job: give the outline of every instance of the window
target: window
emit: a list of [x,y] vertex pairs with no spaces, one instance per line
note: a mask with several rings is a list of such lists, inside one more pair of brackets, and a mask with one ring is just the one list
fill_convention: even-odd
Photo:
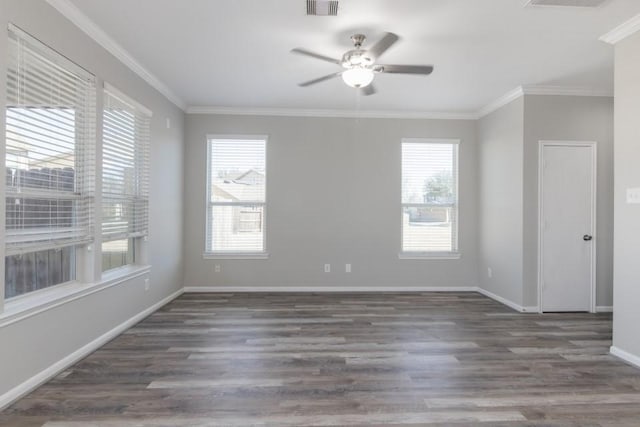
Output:
[[95,167],[95,77],[14,26],[10,26],[8,33],[7,95],[6,114],[6,185],[5,297],[10,298],[74,280],[76,276],[76,249],[93,241]]
[[252,233],[260,232],[262,228],[262,210],[258,207],[248,207],[244,206],[239,208],[239,211],[237,216],[238,220],[236,228],[237,232],[254,232]]
[[151,113],[145,108],[123,95],[114,88],[106,85],[104,92],[102,162],[102,272],[138,262],[136,258],[136,249],[140,239],[147,235],[148,229],[149,159],[150,127]]
[[402,139],[402,252],[419,256],[449,256],[456,255],[458,251],[457,235],[458,219],[458,142],[449,140]]
[[206,253],[218,255],[232,255],[265,254],[265,213],[266,191],[266,137],[240,138],[218,138],[210,137],[208,141],[207,212]]

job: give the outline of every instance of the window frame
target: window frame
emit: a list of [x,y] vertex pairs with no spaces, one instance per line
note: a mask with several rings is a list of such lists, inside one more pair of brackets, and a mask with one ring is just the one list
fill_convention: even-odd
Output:
[[[58,50],[19,27],[9,22],[5,34],[7,46],[7,65],[1,68],[4,91],[2,118],[2,130],[5,143],[1,151],[3,159],[2,184],[3,192],[1,229],[5,236],[20,236],[20,232],[8,232],[6,215],[7,197],[19,198],[20,194],[32,195],[34,199],[46,200],[51,195],[56,195],[51,200],[64,201],[81,204],[88,203],[86,215],[90,217],[87,226],[90,231],[85,238],[65,243],[52,243],[50,248],[44,249],[36,245],[32,248],[23,248],[13,253],[7,250],[6,238],[0,250],[4,261],[2,268],[3,279],[6,274],[6,261],[8,256],[43,252],[53,249],[73,248],[73,258],[70,264],[70,272],[72,279],[31,291],[9,297],[6,296],[6,283],[0,288],[0,325],[7,312],[12,312],[17,307],[22,307],[47,298],[47,295],[59,294],[60,290],[91,283],[87,274],[91,269],[85,261],[94,244],[95,216],[97,205],[97,196],[95,160],[97,147],[95,137],[98,127],[97,107],[98,97],[99,77],[72,60],[61,54]],[[74,191],[47,191],[29,190],[25,193],[9,191],[6,180],[7,164],[7,156],[12,154],[7,149],[7,133],[9,129],[8,110],[13,109],[62,110],[73,110],[75,139],[73,148],[74,156],[82,158],[80,164],[75,159],[74,176]],[[32,54],[72,75],[77,79],[87,82],[87,92],[86,105],[30,105],[24,106],[10,104],[8,87],[10,66],[9,45],[15,42],[28,44]],[[50,233],[33,233],[37,228],[27,229],[27,234],[31,233],[45,236],[66,231],[64,227],[49,227]],[[84,107],[80,126],[78,120],[79,106]],[[82,189],[77,190],[79,176]],[[82,229],[82,226],[73,226],[76,231]],[[72,211],[78,209],[74,203]]]
[[[102,249],[102,183],[103,115],[104,111],[103,94],[104,85],[109,85],[98,75],[86,70],[72,59],[66,58],[53,46],[38,40],[27,32],[9,22],[8,31],[5,35],[9,41],[9,31],[16,31],[20,34],[34,40],[52,52],[56,56],[50,60],[60,61],[91,75],[94,81],[91,93],[93,98],[86,108],[93,116],[94,127],[85,135],[93,152],[89,162],[79,168],[93,168],[93,178],[84,183],[93,190],[93,224],[90,241],[64,247],[75,246],[75,255],[73,263],[76,279],[7,298],[4,286],[0,286],[0,328],[14,323],[70,302],[121,284],[128,283],[135,286],[150,276],[151,267],[148,263],[147,241],[151,222],[147,222],[147,234],[137,239],[135,249],[138,260],[134,263],[103,272],[101,267]],[[0,155],[4,158],[3,169],[0,184],[5,191],[0,201],[0,232],[6,233],[6,184],[7,156],[6,143],[0,149]],[[10,106],[3,95],[0,100],[4,106],[3,114],[0,118],[0,127],[4,132],[2,139],[7,137],[7,110]],[[0,64],[0,72],[3,76],[1,95],[6,93],[8,68]],[[0,248],[0,253],[5,261],[0,267],[0,271],[4,278],[7,250],[4,243]],[[148,154],[150,159],[153,140],[153,121],[149,129]],[[147,169],[149,183],[146,201],[150,203],[151,189],[150,163]],[[137,102],[126,94],[131,101]]]
[[[95,274],[102,278],[108,278],[122,274],[137,266],[146,265],[148,257],[147,246],[150,223],[150,191],[151,167],[150,162],[152,138],[151,133],[151,125],[153,118],[153,111],[126,94],[110,83],[104,81],[101,87],[97,89],[100,93],[101,101],[97,113],[100,119],[100,134],[97,140],[97,151],[99,151],[99,157],[97,156],[96,174],[101,180],[97,185],[100,195],[97,211],[99,215],[99,222],[96,220],[96,247],[100,245],[96,252],[100,254],[100,259],[96,261]],[[149,174],[139,180],[147,182],[147,194],[138,194],[131,196],[125,195],[121,196],[120,200],[132,201],[134,207],[136,201],[145,201],[147,208],[147,227],[145,231],[122,236],[118,239],[105,240],[103,235],[104,213],[104,181],[103,177],[104,169],[104,126],[105,122],[104,115],[106,110],[104,101],[107,95],[117,98],[121,102],[128,104],[139,113],[148,116],[149,122],[149,140],[140,142],[146,144],[146,158],[137,158],[134,154],[134,164],[142,169],[135,175]],[[125,240],[132,240],[132,263],[104,270],[102,265],[103,257],[102,244],[117,240]],[[140,152],[134,148],[134,153]],[[136,119],[134,114],[134,127]],[[149,163],[145,167],[145,161]]]
[[[459,167],[460,151],[460,139],[451,138],[402,138],[400,145],[400,250],[398,254],[398,259],[411,260],[456,260],[461,258],[459,243],[460,205],[460,171]],[[439,144],[450,145],[454,147],[454,151],[452,169],[452,174],[454,181],[454,186],[455,202],[450,204],[442,205],[436,205],[432,203],[404,203],[402,199],[403,189],[402,174],[403,168],[402,155],[402,151],[404,143],[434,144]],[[455,210],[455,220],[452,224],[452,251],[404,251],[404,212],[405,208],[416,207],[436,207],[447,207]]]
[[[203,259],[269,259],[269,254],[267,248],[267,232],[268,216],[267,212],[268,200],[268,135],[262,135],[252,134],[248,135],[230,134],[206,134],[206,177],[205,206],[205,234]],[[212,171],[211,156],[212,142],[216,140],[260,141],[264,141],[265,147],[265,193],[263,202],[211,202],[211,175]],[[229,206],[233,207],[252,206],[262,207],[262,218],[261,218],[263,230],[262,237],[262,251],[216,251],[210,250],[207,246],[207,237],[212,230],[213,220],[211,214],[213,206]]]

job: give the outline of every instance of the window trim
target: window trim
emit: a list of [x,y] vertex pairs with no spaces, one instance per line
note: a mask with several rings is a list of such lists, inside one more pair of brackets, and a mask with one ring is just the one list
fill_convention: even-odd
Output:
[[[249,260],[266,259],[270,258],[267,249],[267,234],[268,214],[267,210],[268,202],[268,144],[269,136],[265,134],[207,134],[205,139],[206,143],[206,155],[205,159],[206,165],[205,216],[205,226],[203,259],[244,259]],[[216,139],[221,140],[248,140],[255,141],[262,140],[265,144],[265,169],[267,172],[265,175],[265,192],[264,201],[260,202],[250,201],[238,203],[232,202],[225,202],[215,203],[211,202],[211,141]],[[263,251],[242,252],[238,251],[209,251],[207,247],[207,237],[211,230],[211,222],[209,218],[210,207],[215,206],[235,206],[250,205],[261,206],[263,210],[262,220],[263,224]]]
[[[94,270],[94,275],[100,280],[107,279],[116,273],[125,275],[127,268],[145,265],[148,258],[147,247],[150,225],[150,193],[151,167],[150,163],[151,157],[153,111],[105,80],[100,85],[96,88],[100,101],[97,107],[96,117],[99,117],[100,132],[97,136],[96,163],[95,167],[96,177],[99,181],[96,186],[99,191],[99,200],[96,204],[96,209],[100,214],[99,219],[96,223],[94,237],[97,249]],[[104,168],[104,130],[105,98],[109,95],[119,100],[119,101],[130,105],[136,110],[149,117],[149,141],[146,142],[148,153],[147,165],[146,169],[149,188],[146,196],[138,194],[128,197],[129,200],[144,200],[147,205],[147,228],[144,232],[131,233],[121,236],[120,239],[133,239],[134,253],[133,263],[103,271],[102,266],[103,255],[102,250],[102,244],[118,239],[105,240],[103,233],[103,211],[105,196],[102,180]],[[140,163],[140,159],[134,159],[136,166]],[[122,196],[120,200],[128,198]]]
[[456,260],[461,259],[461,254],[458,252],[398,252],[398,259],[405,260],[422,260],[426,259],[437,260]]
[[[74,158],[80,155],[82,162],[74,162],[74,191],[31,191],[20,193],[32,195],[36,198],[49,198],[53,195],[57,200],[87,202],[89,207],[85,208],[90,218],[87,232],[84,239],[76,238],[71,241],[59,241],[45,245],[34,245],[27,247],[7,249],[7,240],[0,250],[5,261],[2,268],[3,278],[6,274],[5,267],[7,256],[23,253],[28,253],[57,248],[65,248],[75,246],[75,256],[71,266],[76,279],[6,298],[6,284],[1,287],[0,296],[0,326],[8,309],[13,310],[16,306],[41,305],[40,299],[47,291],[68,288],[75,284],[85,287],[95,282],[86,277],[87,268],[85,258],[94,242],[95,216],[97,205],[97,195],[95,163],[91,164],[86,161],[95,161],[97,147],[96,136],[99,126],[99,109],[98,98],[100,77],[65,56],[55,48],[9,22],[5,39],[10,44],[15,40],[19,43],[26,40],[29,49],[37,56],[63,70],[74,75],[76,80],[81,81],[87,86],[83,98],[84,102],[58,105],[36,103],[32,106],[38,109],[71,109],[74,113]],[[2,186],[4,190],[2,199],[3,213],[6,209],[7,197],[11,197],[12,192],[7,186],[6,177],[7,143],[2,151],[5,162],[3,166]],[[7,112],[12,108],[22,108],[20,102],[10,104],[7,97],[3,103],[2,131],[4,131],[3,138],[7,139]],[[21,233],[7,232],[6,215],[2,215],[1,229],[5,236],[18,236]],[[82,126],[78,126],[78,111],[84,111]],[[9,93],[8,85],[9,79],[4,78],[5,92]],[[43,75],[50,77],[56,73],[42,71]],[[73,226],[75,236],[82,226]],[[80,190],[77,181],[79,174],[82,178]],[[60,227],[53,227],[49,231],[60,232]]]
[[[460,201],[459,193],[460,185],[459,163],[460,153],[460,139],[454,138],[420,138],[412,137],[410,138],[402,138],[400,145],[400,194],[400,249],[398,253],[398,258],[402,260],[458,260],[462,256],[459,245]],[[455,208],[457,213],[455,222],[452,226],[455,237],[455,251],[404,251],[404,229],[403,216],[404,208],[409,207],[428,207],[434,204],[424,203],[402,203],[402,147],[404,143],[442,144],[456,146],[456,151],[453,163],[455,182],[455,187],[456,203],[444,205],[436,205],[439,207],[448,207]]]
[[101,291],[144,275],[148,275],[151,270],[151,265],[134,265],[118,269],[117,274],[109,275],[94,283],[88,284],[77,280],[60,284],[4,300],[4,311],[0,312],[0,329],[7,326],[65,304]]
[[233,260],[235,259],[240,260],[254,260],[269,259],[270,256],[268,252],[230,252],[220,253],[222,252],[213,253],[209,253],[205,252],[203,255],[203,259],[208,260],[213,260],[218,259],[222,260],[226,259]]
[[[94,114],[95,126],[89,136],[93,154],[94,182],[86,183],[93,186],[94,219],[92,239],[76,246],[75,269],[75,280],[65,282],[5,299],[5,286],[0,286],[0,329],[7,326],[68,303],[123,283],[129,282],[140,277],[149,277],[151,270],[146,249],[150,225],[149,221],[147,235],[138,239],[136,250],[140,254],[139,262],[102,273],[100,266],[102,237],[100,225],[102,208],[102,155],[103,141],[102,137],[104,105],[103,101],[104,87],[123,96],[152,118],[153,112],[103,80],[99,75],[91,73],[70,59],[59,59],[65,65],[89,74],[93,79],[93,103],[87,107]],[[6,233],[6,219],[4,215],[6,202],[6,173],[1,173],[0,184],[5,191],[0,201],[0,219],[0,232]],[[9,105],[4,101],[3,113],[0,119],[0,126],[6,134],[6,110]],[[9,29],[34,39],[30,34],[9,23]],[[37,41],[52,51],[62,58],[62,54],[51,45]],[[6,245],[0,245],[0,253],[5,260],[7,255]],[[6,146],[0,149],[0,153],[5,159],[4,169],[6,170]],[[152,149],[152,133],[153,124],[150,123],[150,139],[148,149]],[[5,267],[4,263],[0,268],[3,276]],[[58,61],[56,56],[52,61]],[[147,201],[151,200],[148,194]]]
[[[153,116],[153,111],[141,103],[134,99],[133,99],[131,95],[127,95],[124,91],[122,91],[112,84],[104,80],[101,88],[97,89],[103,93],[106,92],[110,92],[114,96],[121,99],[121,101],[131,104],[142,113],[147,115],[152,118]],[[103,106],[102,110],[105,108]]]

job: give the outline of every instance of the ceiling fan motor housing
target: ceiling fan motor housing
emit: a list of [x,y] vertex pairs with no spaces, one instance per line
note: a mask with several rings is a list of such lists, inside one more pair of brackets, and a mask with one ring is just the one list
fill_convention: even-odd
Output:
[[373,64],[374,60],[371,57],[366,50],[360,49],[356,49],[347,52],[342,56],[341,64],[344,68],[363,67],[367,67]]
[[356,49],[349,51],[344,54],[341,60],[341,64],[344,68],[348,69],[356,67],[368,67],[373,64],[374,60],[370,54],[369,56],[368,51],[361,48],[367,37],[363,34],[353,34],[351,39]]
[[355,34],[351,36],[351,39],[357,49],[359,49],[362,45],[366,39],[366,36],[363,34]]

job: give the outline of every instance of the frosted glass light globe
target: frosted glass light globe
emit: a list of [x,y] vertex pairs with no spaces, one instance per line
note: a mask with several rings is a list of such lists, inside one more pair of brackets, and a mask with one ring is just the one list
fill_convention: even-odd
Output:
[[359,67],[355,67],[347,70],[342,73],[342,79],[348,86],[356,88],[362,88],[368,86],[373,81],[374,77],[374,73],[371,69]]

